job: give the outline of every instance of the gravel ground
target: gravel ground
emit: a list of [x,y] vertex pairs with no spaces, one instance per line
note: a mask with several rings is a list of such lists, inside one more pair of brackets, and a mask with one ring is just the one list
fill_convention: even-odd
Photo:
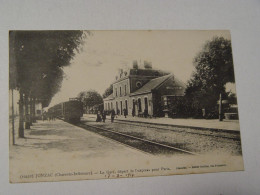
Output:
[[[83,124],[84,125],[78,125],[81,127],[89,131],[91,131],[101,135],[120,142],[130,146],[134,148],[136,148],[147,153],[149,153],[155,155],[171,156],[172,155],[181,155],[186,154],[185,152],[177,150],[171,148],[167,148],[162,146],[147,142],[129,137],[122,135],[114,133],[104,130],[94,128]],[[134,134],[135,133],[126,133],[133,135],[137,137],[144,138],[143,136]]]
[[[241,145],[241,141],[217,137],[201,135],[194,134],[188,133],[195,130],[188,128],[177,128],[178,131],[172,131],[172,127],[167,129],[169,127],[162,127],[165,129],[157,129],[152,126],[146,125],[148,126],[141,125],[141,126],[125,124],[121,123],[112,123],[109,121],[105,123],[97,123],[94,121],[89,120],[85,123],[88,124],[103,127],[109,129],[120,132],[125,133],[150,140],[155,141],[166,144],[186,150],[197,153],[204,154],[214,154],[240,155],[242,154]],[[200,130],[196,130],[196,132],[212,134],[218,135],[218,133],[210,131]],[[233,135],[229,133],[221,132],[219,134],[222,136],[240,136],[238,135]]]

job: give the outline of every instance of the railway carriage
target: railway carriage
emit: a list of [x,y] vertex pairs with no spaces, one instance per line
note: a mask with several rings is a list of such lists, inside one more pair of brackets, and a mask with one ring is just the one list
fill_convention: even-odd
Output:
[[83,115],[83,106],[82,102],[75,98],[73,98],[66,102],[61,103],[49,108],[48,113],[49,116],[63,119],[66,121],[75,123],[80,121],[80,119]]

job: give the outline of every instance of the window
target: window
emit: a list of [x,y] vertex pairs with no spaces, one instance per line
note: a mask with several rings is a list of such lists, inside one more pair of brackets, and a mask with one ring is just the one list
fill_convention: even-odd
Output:
[[163,99],[164,105],[167,106],[168,105],[168,101],[167,96],[164,96]]
[[132,112],[133,116],[135,115],[135,99],[131,100],[133,101],[132,104],[133,102],[133,107],[132,110],[133,108]]
[[120,88],[120,97],[122,95],[121,93],[122,91],[120,86]]
[[146,96],[144,99],[145,106],[145,110],[148,111],[148,100]]
[[116,102],[116,114],[119,114],[118,106],[118,102]]
[[138,100],[138,111],[141,112],[142,112],[141,101],[140,97]]
[[137,81],[136,83],[136,87],[139,88],[141,88],[142,84],[142,82],[141,81]]
[[120,113],[122,116],[123,112],[123,105],[121,100],[120,102]]
[[126,99],[125,102],[126,115],[128,115],[128,103]]
[[117,98],[117,88],[115,88],[116,96]]
[[127,94],[127,86],[125,84],[125,97]]

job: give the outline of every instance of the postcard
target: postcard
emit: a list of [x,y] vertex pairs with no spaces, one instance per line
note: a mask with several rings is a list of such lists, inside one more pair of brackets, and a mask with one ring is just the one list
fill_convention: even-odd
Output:
[[9,32],[9,169],[10,183],[15,183],[76,180],[108,179],[175,175],[182,174],[195,174],[244,170],[240,132],[238,108],[230,32],[226,30],[145,30],[127,31],[108,30],[102,31],[94,30],[26,31],[14,30]]

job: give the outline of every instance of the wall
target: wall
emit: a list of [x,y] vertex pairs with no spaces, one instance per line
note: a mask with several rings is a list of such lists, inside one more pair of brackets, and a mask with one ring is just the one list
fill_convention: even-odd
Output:
[[[115,98],[125,96],[130,94],[130,88],[129,79],[127,78],[123,80],[113,84],[113,95]],[[120,86],[121,88],[121,96],[120,93]],[[126,86],[126,90],[125,88]]]
[[132,93],[141,87],[137,87],[137,82],[139,82],[143,85],[140,86],[142,86],[148,82],[152,79],[156,77],[151,77],[137,76],[133,76],[135,77],[131,77],[130,80],[130,89],[131,93]]
[[134,96],[131,97],[131,107],[130,109],[132,114],[133,105],[133,101],[134,99],[136,103],[135,106],[135,114],[137,117],[138,113],[138,99],[142,100],[141,101],[141,112],[144,112],[145,108],[145,98],[147,98],[148,108],[148,115],[153,116],[153,106],[152,97],[152,93],[148,93],[150,94],[146,94]]

